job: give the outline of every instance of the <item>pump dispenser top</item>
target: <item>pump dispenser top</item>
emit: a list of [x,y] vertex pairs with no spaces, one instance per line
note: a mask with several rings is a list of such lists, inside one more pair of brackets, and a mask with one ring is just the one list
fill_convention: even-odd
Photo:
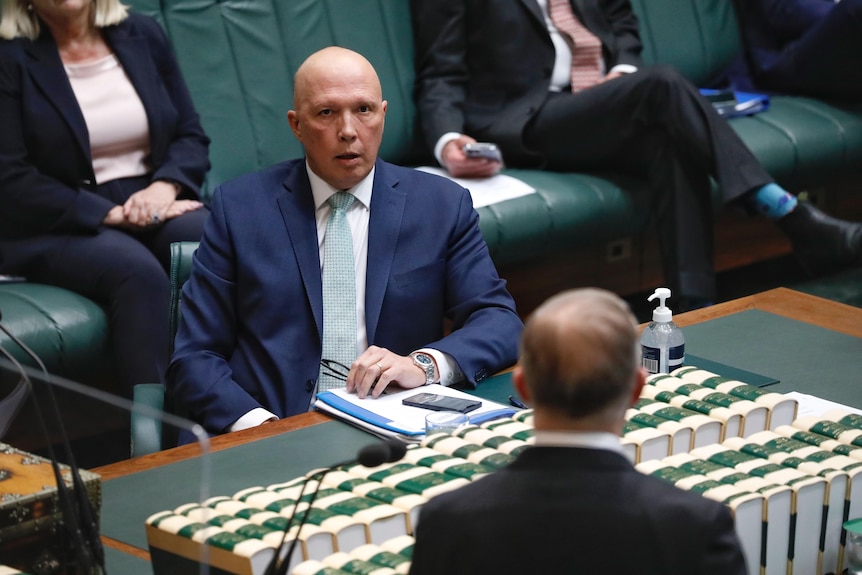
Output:
[[656,298],[659,298],[659,306],[654,309],[652,317],[654,322],[661,323],[667,323],[672,321],[672,311],[666,306],[665,302],[671,295],[670,289],[666,288],[657,288],[652,295],[647,298],[649,302]]
[[672,321],[672,312],[666,305],[666,301],[671,295],[671,290],[667,288],[657,288],[653,294],[647,298],[649,302],[658,298],[659,304],[653,312],[653,320],[643,331],[641,335],[642,365],[649,373],[669,373],[684,365],[685,345],[683,333]]

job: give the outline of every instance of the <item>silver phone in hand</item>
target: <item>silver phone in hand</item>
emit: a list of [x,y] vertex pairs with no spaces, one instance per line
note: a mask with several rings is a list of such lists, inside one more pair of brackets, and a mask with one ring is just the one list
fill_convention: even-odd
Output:
[[498,162],[502,162],[502,158],[501,153],[497,145],[492,143],[478,142],[474,143],[468,143],[463,146],[463,153],[469,158],[483,158]]

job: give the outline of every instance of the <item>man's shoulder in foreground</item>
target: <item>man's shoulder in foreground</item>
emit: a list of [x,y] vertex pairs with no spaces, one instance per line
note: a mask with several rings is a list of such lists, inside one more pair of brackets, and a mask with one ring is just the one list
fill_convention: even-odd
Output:
[[407,167],[389,163],[382,160],[377,160],[377,168],[383,177],[387,178],[392,183],[404,185],[406,183],[415,186],[420,186],[424,189],[435,190],[440,190],[441,192],[459,195],[464,194],[470,194],[467,190],[457,183],[450,179],[442,176],[426,172],[415,168]]

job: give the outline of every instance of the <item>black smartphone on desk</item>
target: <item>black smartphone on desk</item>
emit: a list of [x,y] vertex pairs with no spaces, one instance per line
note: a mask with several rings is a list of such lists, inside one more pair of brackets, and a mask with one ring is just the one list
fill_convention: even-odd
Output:
[[422,392],[402,400],[403,405],[412,406],[437,411],[454,411],[462,413],[467,413],[476,410],[481,406],[482,402],[478,400],[465,399],[430,393]]

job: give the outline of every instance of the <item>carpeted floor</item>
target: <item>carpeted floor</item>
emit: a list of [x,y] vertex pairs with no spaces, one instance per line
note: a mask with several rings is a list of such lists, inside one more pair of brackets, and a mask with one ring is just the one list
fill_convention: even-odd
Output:
[[[812,278],[807,276],[791,255],[719,274],[717,281],[718,302],[728,301],[777,287],[786,287],[821,297],[862,308],[862,267],[847,269],[841,271]],[[640,322],[650,321],[655,302],[647,302],[646,298],[653,292],[647,292],[626,298]],[[673,297],[668,305],[673,309]]]

